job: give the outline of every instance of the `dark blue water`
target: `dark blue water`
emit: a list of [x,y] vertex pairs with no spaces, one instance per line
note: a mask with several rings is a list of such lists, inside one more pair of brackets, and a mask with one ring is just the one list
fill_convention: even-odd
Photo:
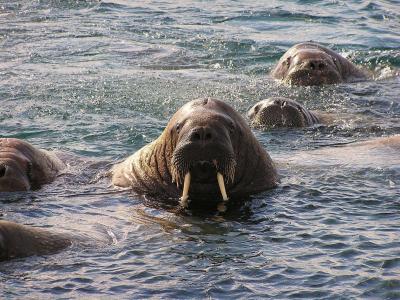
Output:
[[[327,156],[314,154],[328,145],[351,142],[400,133],[400,84],[397,74],[400,64],[400,3],[395,1],[188,1],[0,1],[0,136],[22,138],[40,147],[62,151],[70,166],[55,183],[35,192],[0,195],[0,218],[94,238],[92,246],[75,246],[55,255],[14,260],[0,264],[0,298],[50,298],[207,298],[400,299],[400,171],[398,153],[380,153],[370,156],[346,155],[340,148]],[[223,217],[180,215],[155,206],[130,193],[116,191],[103,175],[113,163],[129,155],[159,135],[170,117],[183,103],[196,97],[211,96],[225,100],[243,113],[258,100],[274,95],[289,96],[311,108],[336,114],[339,120],[334,125],[298,130],[254,131],[278,165],[283,180],[277,189],[257,195],[244,206],[230,211]],[[322,87],[287,87],[278,84],[267,75],[281,55],[294,43],[311,40],[320,42],[373,72],[374,78],[364,82]]]

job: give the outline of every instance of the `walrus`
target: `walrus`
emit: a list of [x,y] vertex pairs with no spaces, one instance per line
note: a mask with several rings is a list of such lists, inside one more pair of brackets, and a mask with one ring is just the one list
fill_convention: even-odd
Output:
[[243,117],[230,106],[223,102],[215,99],[206,98],[191,101],[182,106],[172,117],[161,135],[154,141],[139,150],[121,163],[115,165],[111,171],[113,185],[121,187],[130,187],[137,193],[156,196],[170,197],[176,199],[180,196],[180,204],[186,208],[189,200],[200,200],[204,203],[210,202],[215,198],[219,203],[218,208],[221,212],[226,209],[224,202],[228,201],[228,197],[233,198],[245,197],[275,187],[278,181],[277,172],[271,158],[255,137]]
[[37,148],[25,141],[14,138],[0,138],[0,192],[25,191],[39,189],[42,185],[52,182],[60,170],[62,170],[65,166],[63,162],[56,156],[50,152],[43,150]]
[[311,111],[307,109],[302,105],[296,101],[285,97],[272,97],[260,101],[250,108],[247,114],[248,117],[252,126],[257,127],[271,127],[275,128],[286,127],[307,127],[315,124],[324,123],[324,115]]
[[367,74],[348,60],[332,50],[313,42],[305,42],[293,46],[281,57],[271,74],[273,78],[283,81],[285,83],[292,85],[307,86],[329,84],[334,84],[353,81],[367,78]]
[[59,233],[55,233],[49,230],[23,225],[8,221],[0,220],[0,261],[36,255],[42,255],[55,253],[72,245],[72,241],[70,237]]
[[52,228],[46,228],[46,229],[28,225],[24,225],[5,220],[0,220],[0,261],[26,257],[36,255],[50,255],[61,251],[72,246],[81,248],[96,247],[100,245],[108,245],[113,242],[115,238],[107,234],[94,232],[88,233],[84,231],[62,232]]

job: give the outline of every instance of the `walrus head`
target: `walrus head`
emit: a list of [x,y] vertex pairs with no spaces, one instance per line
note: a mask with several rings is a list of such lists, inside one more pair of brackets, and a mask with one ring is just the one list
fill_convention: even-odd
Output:
[[294,100],[282,97],[273,97],[261,101],[256,104],[248,111],[247,115],[251,122],[252,126],[279,127],[306,127],[318,122],[318,118],[310,112],[299,103]]
[[[240,136],[242,123],[236,121],[236,113],[227,105],[220,101],[208,99],[193,101],[180,110],[179,118],[173,118],[169,125],[171,134],[175,142],[175,146],[170,161],[172,180],[179,186],[183,185],[183,192],[182,199],[188,198],[189,186],[191,194],[199,196],[205,192],[208,194],[211,192],[217,193],[219,188],[223,198],[227,200],[225,184],[229,185],[233,184],[235,177],[238,136]],[[233,113],[235,117],[231,117]]]
[[230,198],[240,200],[247,199],[249,195],[277,186],[278,176],[275,167],[269,155],[255,137],[245,119],[228,104],[218,100],[208,98],[190,101],[181,107],[172,117],[161,135],[151,143],[146,145],[122,162],[115,165],[112,170],[112,182],[115,186],[130,187],[137,192],[162,199],[175,199],[181,195],[180,204],[184,207],[188,207],[188,199],[192,200],[196,199],[194,206],[209,206],[218,203],[218,210],[222,211],[225,202]]
[[293,85],[309,86],[316,85],[340,83],[344,81],[342,67],[342,63],[345,59],[333,51],[314,43],[304,43],[296,45],[288,50],[281,58],[272,73],[274,78],[282,80],[286,83]]
[[17,139],[9,138],[0,138],[0,192],[4,192],[25,191],[39,188],[42,181],[46,179],[46,178],[42,172],[41,167],[36,163],[34,158],[35,156],[34,152],[39,150],[34,149],[29,143]]
[[31,189],[30,181],[30,177],[32,165],[21,157],[13,155],[6,158],[0,159],[0,192],[21,191],[26,191]]

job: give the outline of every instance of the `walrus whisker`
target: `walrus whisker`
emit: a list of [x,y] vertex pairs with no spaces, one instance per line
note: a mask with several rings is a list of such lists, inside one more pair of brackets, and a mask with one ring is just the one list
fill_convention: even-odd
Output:
[[226,183],[233,183],[234,179],[236,165],[236,161],[232,158],[228,159],[229,160],[224,161],[219,171],[217,167],[217,171],[224,175],[226,178]]

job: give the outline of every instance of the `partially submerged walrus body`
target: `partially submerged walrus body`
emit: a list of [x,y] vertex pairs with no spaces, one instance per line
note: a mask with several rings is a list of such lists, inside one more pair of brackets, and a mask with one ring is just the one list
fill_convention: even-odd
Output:
[[[379,168],[396,168],[400,166],[400,135],[392,135],[394,136],[374,138],[364,141],[321,147],[320,148],[307,151],[299,151],[291,153],[290,156],[282,158],[285,165],[295,165],[303,167],[309,165],[314,166],[329,166],[338,165],[356,167],[364,167],[368,168],[372,167]],[[280,159],[278,159],[278,164]]]
[[[117,186],[124,187],[132,187],[135,192],[150,195],[176,198],[181,197],[181,203],[185,208],[188,204],[188,199],[192,200],[199,199],[207,202],[216,199],[227,201],[228,197],[235,198],[246,196],[269,189],[277,185],[277,172],[270,157],[254,136],[243,117],[226,103],[212,99],[201,99],[189,102],[176,112],[159,138],[141,149],[121,163],[115,165],[112,171],[112,183]],[[220,206],[220,211],[225,208]]]
[[0,261],[36,255],[43,255],[57,252],[71,245],[72,241],[68,236],[57,233],[53,233],[52,231],[23,225],[8,221],[0,220]]
[[251,107],[247,114],[252,126],[257,127],[279,128],[284,127],[308,127],[322,122],[322,117],[316,113],[308,110],[302,105],[296,101],[288,98],[280,97],[272,97],[256,103],[253,107]]
[[62,161],[53,154],[47,151],[38,149],[27,142],[19,139],[11,138],[0,138],[0,192],[26,191],[39,188],[44,184],[52,182],[55,178],[60,170],[64,168],[65,166]]
[[[162,175],[161,173],[155,174],[151,173],[146,177],[146,172],[156,172],[155,158],[151,160],[151,154],[169,153],[179,155],[180,150],[185,152],[185,145],[191,145],[191,141],[185,138],[196,133],[194,129],[199,127],[190,124],[200,122],[196,116],[192,121],[192,113],[198,111],[202,105],[195,101],[185,105],[179,116],[174,116],[159,139],[137,152],[136,160],[130,160],[133,156],[123,163],[115,166],[114,171],[114,176],[118,175],[122,179],[121,184],[134,187],[135,181],[130,179],[138,174],[142,180],[150,179],[148,187],[143,188],[138,181],[135,189],[139,188],[143,191],[152,187],[162,191],[174,190],[176,196],[180,195],[183,189],[177,188],[173,189],[167,181],[162,183],[157,181]],[[322,156],[324,163],[329,164],[342,163],[371,165],[371,164],[395,166],[400,164],[400,134],[389,137],[383,137],[339,147],[330,147],[298,153],[284,158],[284,164],[305,164],[310,163],[314,165]],[[81,237],[60,233],[56,233],[51,230],[22,225],[0,219],[0,261],[29,256],[51,254],[62,250],[76,243],[87,243],[86,239],[82,241]],[[247,143],[253,139],[239,134],[236,138],[231,138],[235,154],[242,150],[249,153],[239,153],[237,160],[236,168],[239,179],[233,179],[234,187],[230,190],[231,184],[227,186],[227,193],[232,196],[236,195],[235,188],[245,188],[244,184],[253,185],[253,189],[244,189],[248,193],[261,190],[274,186],[276,182],[276,169],[261,169],[266,167],[271,168],[271,162],[267,154],[254,145]],[[216,180],[211,184],[198,182],[200,179],[212,181],[207,176],[200,177],[196,169],[197,164],[208,164],[202,160],[198,161],[192,158],[186,159],[187,154],[183,154],[182,159],[195,167],[189,167],[188,173],[193,173],[190,192],[195,187],[197,192],[201,187],[206,187],[213,184],[217,185]],[[260,151],[257,155],[255,160],[250,159],[248,166],[245,171],[238,169],[238,166],[247,166],[240,161],[251,155],[251,149]],[[142,172],[136,171],[138,166],[145,167],[145,161],[140,161],[140,158],[147,159],[149,163],[147,171]],[[237,142],[242,139],[250,147],[237,148]],[[230,107],[225,104],[211,100],[207,100],[212,102],[211,107],[220,105]],[[204,145],[197,148],[207,148],[210,152],[210,157],[214,157],[213,151]],[[172,137],[166,143],[159,141],[163,137]],[[206,198],[209,193],[205,189],[200,195]],[[132,165],[132,171],[140,173],[129,173],[128,165]],[[217,168],[212,173],[212,178],[216,178]],[[265,177],[259,178],[257,172],[261,172]],[[210,114],[217,119],[218,112]],[[207,156],[203,151],[197,151],[196,156],[202,153]],[[168,169],[172,163],[168,164],[166,159],[165,165]],[[226,115],[222,113],[222,119],[227,120]],[[175,131],[180,128],[181,135]],[[252,169],[254,175],[248,175]],[[225,174],[224,170],[220,170],[221,174]],[[253,177],[249,180],[245,176]],[[123,171],[128,172],[124,176]],[[259,164],[253,162],[258,160]],[[171,174],[168,178],[172,180]],[[247,133],[247,129],[242,132]],[[193,193],[189,193],[190,198]]]
[[309,42],[294,45],[281,57],[271,74],[273,78],[280,80],[290,85],[307,86],[329,84],[335,84],[345,82],[350,82],[355,80],[366,79],[367,77],[366,73],[360,69],[348,60],[343,57],[332,50],[318,44]]

